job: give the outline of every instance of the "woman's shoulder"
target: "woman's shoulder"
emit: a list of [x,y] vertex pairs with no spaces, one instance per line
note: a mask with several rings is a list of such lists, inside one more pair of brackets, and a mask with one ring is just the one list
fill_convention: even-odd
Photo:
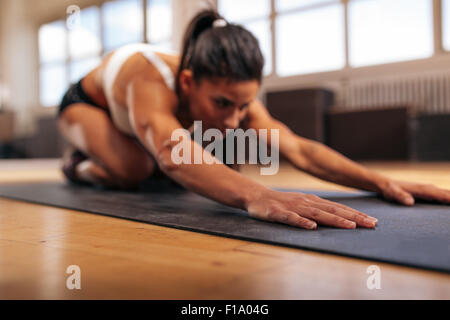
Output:
[[179,62],[179,56],[173,51],[149,44],[139,43],[141,44],[132,44],[121,47],[111,54],[110,61],[106,63],[111,65],[112,68],[114,64],[116,64],[115,68],[119,68],[121,69],[117,76],[119,82],[127,82],[137,78],[144,78],[148,80],[160,81],[163,82],[173,89],[176,75],[178,70]]
[[125,56],[130,57],[136,54],[140,54],[144,57],[150,60],[153,55],[155,55],[159,58],[163,60],[164,63],[168,64],[170,68],[176,70],[179,64],[180,56],[177,51],[170,48],[146,43],[131,43],[123,46],[111,52],[110,56]]

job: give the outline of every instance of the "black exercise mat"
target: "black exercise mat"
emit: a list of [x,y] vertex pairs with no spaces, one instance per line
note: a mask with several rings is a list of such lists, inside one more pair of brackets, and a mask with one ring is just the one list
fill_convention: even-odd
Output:
[[412,207],[406,207],[384,201],[369,193],[313,192],[320,196],[350,206],[377,218],[379,222],[375,229],[358,228],[353,230],[346,230],[319,226],[314,232],[285,225],[272,223],[249,218],[247,212],[222,205],[193,193],[162,183],[150,185],[140,191],[130,192],[103,190],[57,183],[34,183],[32,184],[14,184],[0,185],[0,196],[32,202],[150,223],[170,227],[247,240],[312,250],[435,270],[450,272],[450,206],[421,202]]

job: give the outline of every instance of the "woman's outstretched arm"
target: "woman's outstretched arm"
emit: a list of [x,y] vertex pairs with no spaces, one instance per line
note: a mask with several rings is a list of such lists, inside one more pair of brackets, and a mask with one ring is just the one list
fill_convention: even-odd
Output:
[[250,106],[250,126],[256,129],[260,128],[275,129],[279,130],[279,144],[280,153],[290,161],[297,168],[321,179],[346,186],[379,193],[387,199],[397,201],[405,205],[414,205],[414,197],[450,204],[450,190],[441,189],[429,184],[421,184],[409,182],[395,181],[387,177],[370,170],[349,159],[321,143],[300,137],[294,134],[285,125],[271,117],[261,102],[257,101]]

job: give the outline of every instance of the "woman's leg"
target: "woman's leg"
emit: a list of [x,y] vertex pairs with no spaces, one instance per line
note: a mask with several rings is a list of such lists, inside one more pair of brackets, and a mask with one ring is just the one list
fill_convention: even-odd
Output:
[[156,167],[154,161],[136,141],[120,132],[114,125],[106,112],[99,109],[83,103],[76,103],[65,109],[61,114],[58,120],[58,124],[60,131],[66,140],[77,149],[83,152],[89,158],[79,162],[75,169],[76,179],[96,184],[100,184],[111,187],[130,188],[134,187],[151,175]]

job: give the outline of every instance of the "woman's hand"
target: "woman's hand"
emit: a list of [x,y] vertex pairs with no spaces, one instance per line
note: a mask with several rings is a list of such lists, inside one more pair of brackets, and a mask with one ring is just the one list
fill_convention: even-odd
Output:
[[413,183],[401,181],[387,180],[380,185],[380,193],[385,199],[396,201],[404,205],[410,206],[414,205],[415,198],[427,200],[431,201],[435,201],[446,204],[450,204],[450,190],[441,189],[430,184],[425,184]]
[[257,199],[250,202],[247,207],[250,216],[258,219],[286,224],[307,229],[316,229],[318,224],[348,229],[353,229],[357,226],[369,228],[374,228],[378,220],[363,213],[341,204],[326,200],[314,195],[290,192],[271,191]]

